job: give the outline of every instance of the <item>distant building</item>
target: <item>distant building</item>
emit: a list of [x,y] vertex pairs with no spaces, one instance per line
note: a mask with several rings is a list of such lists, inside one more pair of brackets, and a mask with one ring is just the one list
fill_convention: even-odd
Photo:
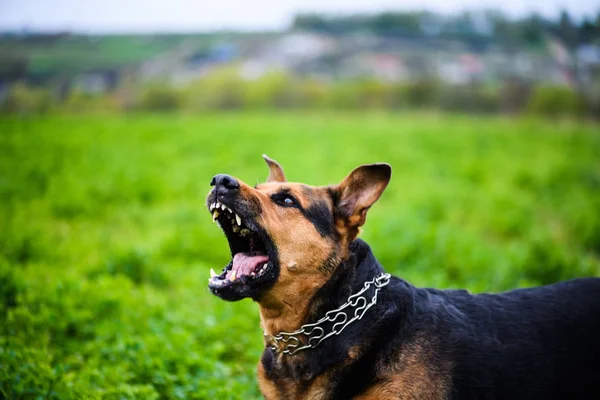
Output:
[[117,69],[105,70],[91,71],[76,75],[71,81],[70,90],[73,90],[91,94],[101,94],[112,90],[118,86],[120,73]]
[[166,82],[181,86],[190,82],[203,76],[211,70],[225,64],[229,64],[239,58],[238,46],[234,43],[224,42],[212,46],[207,49],[198,49],[188,45],[184,45],[179,48],[154,58],[142,64],[139,69],[139,74],[142,80],[147,81],[159,81]]

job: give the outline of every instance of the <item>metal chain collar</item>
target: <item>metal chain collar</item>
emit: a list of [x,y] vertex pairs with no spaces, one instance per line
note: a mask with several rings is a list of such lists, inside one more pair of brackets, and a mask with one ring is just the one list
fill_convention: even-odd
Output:
[[[281,332],[277,335],[273,336],[264,334],[265,337],[272,350],[286,354],[292,355],[300,351],[316,347],[323,341],[335,335],[339,335],[346,327],[355,321],[361,319],[369,308],[376,304],[379,290],[389,284],[391,275],[387,273],[382,273],[372,280],[365,282],[363,288],[358,292],[350,296],[344,304],[338,308],[327,312],[324,317],[320,319],[315,323],[302,325],[299,329],[293,332]],[[376,288],[370,302],[363,295],[373,284]],[[326,323],[334,323],[330,332],[326,333],[324,328],[320,326]],[[306,336],[305,345],[298,337],[302,335]],[[346,312],[350,312],[354,309],[351,319]],[[281,342],[284,346],[282,350],[278,347]]]

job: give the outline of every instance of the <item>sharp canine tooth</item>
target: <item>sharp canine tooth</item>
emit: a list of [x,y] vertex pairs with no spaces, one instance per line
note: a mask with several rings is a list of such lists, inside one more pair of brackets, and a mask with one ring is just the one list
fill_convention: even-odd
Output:
[[214,278],[216,275],[217,277],[217,275],[213,268],[211,268],[210,271],[211,278]]
[[239,227],[240,225],[241,227],[241,218],[236,212],[235,217],[236,221]]
[[229,279],[231,282],[235,281],[236,277],[236,272],[234,269],[231,274]]
[[233,213],[233,212],[229,207],[225,207],[228,209],[226,210],[230,212],[228,213]]
[[213,213],[213,221],[216,221],[217,217],[220,215],[219,211],[215,210]]
[[215,206],[217,209],[220,208],[220,204],[221,203],[217,202],[216,201]]
[[221,208],[222,210],[226,210],[226,206],[223,204],[221,204]]

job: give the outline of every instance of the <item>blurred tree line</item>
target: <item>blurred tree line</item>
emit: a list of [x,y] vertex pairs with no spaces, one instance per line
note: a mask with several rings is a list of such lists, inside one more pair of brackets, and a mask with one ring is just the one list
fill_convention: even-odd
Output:
[[424,38],[444,38],[462,40],[475,45],[484,45],[494,43],[506,46],[525,46],[537,47],[543,45],[545,35],[551,34],[558,38],[570,48],[583,44],[600,43],[600,10],[595,18],[585,17],[578,21],[572,18],[568,12],[563,11],[558,19],[554,20],[534,14],[518,19],[512,19],[498,11],[489,10],[480,12],[466,12],[454,15],[445,15],[429,12],[387,12],[371,15],[330,16],[311,13],[298,14],[293,21],[291,29],[339,35],[368,31],[380,36]]
[[438,110],[471,113],[491,113],[534,114],[547,116],[600,117],[600,107],[588,98],[565,86],[536,85],[517,80],[507,80],[498,87],[491,87],[476,83],[449,85],[434,79],[392,83],[368,78],[362,79],[327,81],[300,77],[281,71],[270,72],[255,80],[243,79],[235,67],[216,70],[183,87],[176,87],[160,82],[126,88],[120,88],[110,93],[95,95],[73,91],[61,101],[56,101],[48,89],[18,85],[0,107],[0,111],[12,113],[35,113],[52,111],[75,112],[94,111],[131,112],[139,111],[168,112],[175,111],[198,112],[237,110],[363,110],[368,109],[391,110]]

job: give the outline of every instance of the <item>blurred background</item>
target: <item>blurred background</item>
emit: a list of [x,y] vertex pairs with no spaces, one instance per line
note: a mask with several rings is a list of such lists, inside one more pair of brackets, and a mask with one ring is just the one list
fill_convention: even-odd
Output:
[[568,3],[552,2],[483,1],[450,5],[438,0],[424,9],[414,0],[399,8],[395,3],[334,2],[325,6],[290,0],[274,6],[265,1],[247,6],[230,0],[218,5],[197,6],[185,0],[170,2],[89,2],[84,5],[68,0],[42,4],[30,0],[15,2],[4,0],[0,20],[0,109],[10,112],[32,112],[50,109],[73,110],[186,110],[195,111],[261,108],[285,109],[328,108],[336,109],[361,108],[398,109],[430,108],[457,111],[585,115],[600,116],[600,17],[597,3],[584,1]]
[[416,285],[492,292],[549,283],[580,276],[600,276],[600,27],[600,4],[588,1],[412,1],[247,1],[223,0],[211,5],[183,0],[75,1],[0,0],[0,399],[260,399],[254,371],[263,347],[257,307],[250,299],[230,304],[211,296],[206,287],[210,268],[221,269],[229,260],[227,243],[203,205],[212,175],[226,172],[254,185],[269,174],[260,154],[265,153],[281,162],[289,179],[313,185],[337,184],[356,165],[381,161],[391,163],[394,172],[390,186],[371,211],[362,235],[386,269]]

